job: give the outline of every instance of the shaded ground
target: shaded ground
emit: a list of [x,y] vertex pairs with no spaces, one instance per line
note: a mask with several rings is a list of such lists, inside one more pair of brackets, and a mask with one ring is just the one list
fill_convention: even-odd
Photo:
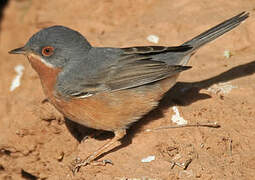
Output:
[[[255,2],[251,0],[220,1],[202,0],[198,1],[188,0],[148,0],[128,1],[106,0],[102,1],[86,0],[69,1],[65,0],[58,1],[12,0],[5,9],[1,23],[0,41],[1,45],[0,78],[0,179],[20,179],[24,177],[32,179],[36,177],[40,179],[125,179],[130,178],[175,179],[252,179],[255,175],[255,125],[254,121],[255,113],[255,54],[255,31],[254,14]],[[123,148],[114,150],[100,159],[111,159],[115,164],[102,167],[84,167],[74,178],[68,166],[77,155],[83,157],[104,143],[110,135],[104,134],[96,139],[88,139],[81,145],[76,139],[81,139],[87,131],[69,122],[67,128],[61,116],[47,103],[42,103],[44,97],[38,77],[23,56],[8,56],[8,50],[21,46],[27,41],[30,36],[41,28],[56,24],[62,24],[78,30],[95,46],[110,46],[121,47],[137,45],[153,45],[145,39],[149,34],[155,34],[160,38],[159,45],[178,45],[212,26],[244,10],[251,12],[251,17],[238,28],[200,50],[193,58],[190,64],[193,68],[180,76],[178,84],[172,89],[162,101],[160,107],[132,126],[123,142]],[[206,128],[184,128],[163,130],[155,132],[145,132],[145,129],[163,126],[172,125],[171,118],[173,114],[172,106],[177,104],[182,117],[190,123],[217,122],[222,126],[218,129]],[[229,81],[235,88],[227,94],[216,93],[205,90],[209,87],[222,81]],[[20,64],[25,67],[21,82],[21,86],[10,93],[11,83],[16,74],[14,67]],[[186,169],[176,166],[171,169],[171,161],[182,163],[192,158],[192,161]],[[140,159],[154,154],[157,159],[149,163],[142,163]],[[224,50],[230,50],[233,56],[228,59],[223,56]],[[189,89],[182,93],[183,88]],[[68,129],[76,133],[71,134]]]

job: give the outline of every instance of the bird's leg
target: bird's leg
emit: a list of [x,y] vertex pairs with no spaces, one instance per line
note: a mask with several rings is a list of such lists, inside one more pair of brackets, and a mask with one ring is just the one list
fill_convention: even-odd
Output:
[[[87,157],[86,159],[79,162],[77,162],[74,164],[74,168],[71,170],[75,173],[78,172],[79,168],[83,166],[85,166],[89,164],[99,156],[108,150],[109,150],[113,149],[114,145],[117,147],[118,146],[121,144],[119,141],[121,139],[126,135],[126,130],[124,129],[121,129],[114,131],[115,137],[109,141],[104,145]],[[109,161],[104,161],[100,164],[105,164]],[[99,165],[99,163],[100,162],[95,162],[94,166],[95,165]],[[116,145],[114,144],[118,143],[118,145]]]

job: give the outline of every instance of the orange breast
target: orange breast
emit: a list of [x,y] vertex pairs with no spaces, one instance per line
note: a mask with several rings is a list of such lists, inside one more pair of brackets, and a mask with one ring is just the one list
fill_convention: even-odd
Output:
[[135,88],[113,92],[109,92],[99,93],[95,95],[81,99],[66,99],[56,96],[54,88],[56,81],[57,76],[61,69],[55,68],[51,68],[46,65],[39,60],[34,56],[29,56],[29,60],[32,66],[38,73],[40,77],[43,89],[45,94],[51,103],[66,117],[76,122],[91,128],[113,131],[121,128],[125,128],[131,123],[137,120],[154,108],[158,103],[158,102],[164,94],[167,91],[173,86],[178,75],[169,78],[152,84]]
[[168,91],[175,83],[177,76],[175,76],[153,84],[130,89],[113,92],[107,92],[101,93],[82,99],[74,99],[65,101],[61,100],[56,100],[55,104],[58,109],[67,117],[76,122],[92,128],[113,131],[121,128],[125,128],[131,123],[139,119],[153,109],[157,105],[159,101],[166,91]]
[[27,56],[30,63],[33,68],[38,74],[40,78],[43,89],[46,96],[50,101],[53,97],[54,87],[57,79],[58,73],[62,70],[59,68],[55,68],[47,66],[47,65],[40,61],[39,56],[32,54],[30,54]]

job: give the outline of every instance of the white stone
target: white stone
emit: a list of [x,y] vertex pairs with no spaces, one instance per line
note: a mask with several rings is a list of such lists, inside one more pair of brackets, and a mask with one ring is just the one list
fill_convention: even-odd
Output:
[[172,117],[171,119],[172,121],[173,122],[179,125],[184,125],[188,123],[183,117],[181,117],[177,107],[175,106],[172,107],[172,108],[175,113]]
[[147,38],[148,41],[156,44],[159,42],[159,37],[155,35],[149,35]]
[[24,68],[24,66],[22,65],[19,65],[15,66],[14,70],[15,70],[17,74],[13,80],[10,87],[10,91],[14,91],[16,88],[20,86],[20,80],[23,74]]

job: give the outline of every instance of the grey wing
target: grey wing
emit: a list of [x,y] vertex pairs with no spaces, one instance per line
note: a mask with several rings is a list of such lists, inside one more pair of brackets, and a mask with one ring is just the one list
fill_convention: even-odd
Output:
[[191,68],[188,66],[184,66],[174,65],[170,66],[165,63],[166,62],[158,61],[153,61],[152,59],[144,57],[137,57],[132,55],[130,56],[126,56],[124,60],[124,62],[120,62],[120,63],[117,67],[113,67],[108,70],[110,70],[108,78],[105,82],[106,86],[112,91],[120,90],[125,89],[132,88],[143,85],[147,84],[164,79],[185,70]]
[[79,88],[67,86],[70,88],[63,90],[64,94],[70,96],[78,98],[82,98],[90,96],[100,92],[109,91],[115,91],[132,88],[150,83],[161,80],[174,75],[182,71],[186,70],[190,68],[189,66],[173,65],[168,65],[166,62],[153,60],[153,56],[157,54],[173,52],[185,52],[191,49],[193,47],[187,46],[168,47],[158,46],[143,46],[139,47],[121,48],[122,53],[112,62],[115,62],[97,71],[94,76],[87,77],[82,80],[80,79],[75,86]]

